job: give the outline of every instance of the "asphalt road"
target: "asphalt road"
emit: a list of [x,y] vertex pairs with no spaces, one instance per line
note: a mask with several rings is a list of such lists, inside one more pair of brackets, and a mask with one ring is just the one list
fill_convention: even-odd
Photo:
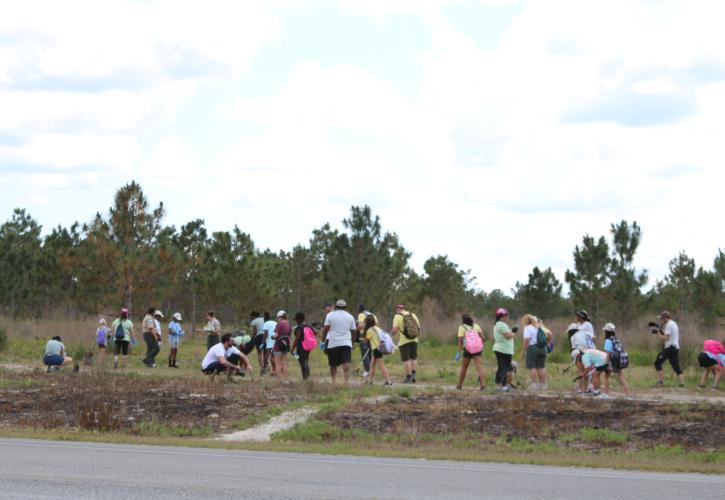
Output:
[[586,469],[482,463],[374,458],[224,450],[28,440],[0,439],[0,499],[34,498],[82,498],[105,499],[132,498],[203,498],[207,499],[230,498],[270,499],[277,498],[349,499],[360,498],[466,499],[471,498],[602,499],[722,499],[725,491],[725,476],[626,472],[603,469]]

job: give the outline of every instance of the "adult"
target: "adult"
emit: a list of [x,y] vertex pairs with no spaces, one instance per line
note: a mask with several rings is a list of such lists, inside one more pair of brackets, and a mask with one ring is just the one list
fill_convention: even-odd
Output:
[[106,321],[103,317],[99,321],[99,325],[96,331],[96,343],[99,353],[99,365],[102,366],[105,364],[106,355],[107,353],[108,341],[111,333],[111,329],[107,326]]
[[114,320],[111,327],[114,341],[114,369],[118,368],[119,364],[119,353],[121,356],[121,366],[125,367],[128,354],[129,345],[132,339],[135,341],[136,337],[136,333],[133,324],[129,318],[129,310],[123,307],[119,317]]
[[274,347],[275,341],[273,337],[277,324],[277,322],[271,318],[269,313],[265,311],[264,314],[264,322],[263,326],[265,346],[264,358],[265,360],[265,368],[263,373],[268,371],[271,375],[275,375],[275,369],[274,358],[272,355],[272,351]]
[[365,322],[368,312],[365,304],[360,303],[358,307],[357,326],[357,343],[360,349],[361,357],[363,368],[362,377],[367,377],[369,373],[371,361],[370,358],[371,351],[370,344],[366,341]]
[[587,349],[594,348],[593,334],[590,335],[589,331],[591,324],[588,320],[588,313],[582,310],[576,312],[576,321],[568,326],[567,332],[570,340],[572,361],[576,367],[577,371],[577,383],[576,392],[581,393],[592,389],[588,374],[585,377],[585,369],[582,363],[582,350]]
[[522,360],[525,356],[525,363],[526,369],[530,370],[531,384],[529,389],[534,391],[547,389],[547,377],[545,365],[547,354],[546,345],[548,341],[544,340],[544,345],[540,345],[539,340],[539,329],[545,339],[546,337],[544,330],[540,328],[539,320],[534,316],[530,314],[526,314],[522,317],[521,322],[523,329],[523,339]]
[[311,326],[305,322],[305,314],[302,312],[297,312],[294,317],[296,324],[294,331],[294,336],[293,343],[291,347],[291,351],[297,358],[300,366],[302,379],[307,381],[310,375],[309,356],[312,349],[306,350],[304,341],[306,328],[307,329],[314,331]]
[[220,341],[213,345],[208,351],[202,361],[201,370],[205,375],[210,375],[213,382],[215,375],[226,371],[228,379],[231,379],[234,373],[239,373],[243,370],[242,365],[251,373],[251,366],[247,357],[232,345],[233,338],[231,333],[226,333],[220,337]]
[[274,357],[276,368],[280,380],[284,383],[288,383],[288,355],[291,345],[291,327],[287,319],[287,312],[281,309],[277,314],[277,324],[275,328],[273,337],[275,341],[272,353]]
[[398,304],[396,307],[396,313],[393,319],[393,327],[391,333],[393,336],[398,335],[398,347],[404,367],[405,375],[405,379],[403,383],[416,383],[416,377],[418,350],[420,327],[420,322],[418,318],[414,313],[407,311],[404,304]]
[[258,311],[252,311],[250,324],[251,332],[257,355],[258,362],[261,372],[265,367],[265,360],[264,353],[265,349],[264,328],[264,320]]
[[512,360],[514,352],[514,335],[518,330],[517,326],[513,329],[508,325],[509,313],[507,309],[499,307],[495,312],[495,323],[493,329],[494,344],[493,349],[497,362],[497,371],[495,377],[496,390],[507,391],[513,389],[511,384],[513,375]]
[[154,314],[154,322],[157,334],[157,338],[160,348],[163,341],[162,338],[161,320],[165,319],[164,316],[160,310],[156,310]]
[[208,311],[206,317],[207,322],[203,329],[197,329],[197,332],[201,333],[205,333],[207,336],[207,349],[209,349],[214,345],[220,342],[221,329],[221,325],[219,321],[215,316],[215,311]]
[[[47,367],[48,372],[59,370],[61,367],[70,365],[73,361],[72,357],[66,356],[65,347],[60,336],[55,336],[46,343],[43,359],[43,362]],[[75,366],[75,371],[78,371],[77,364]]]
[[577,331],[583,334],[582,338],[583,338],[587,348],[591,349],[595,347],[595,341],[596,335],[592,323],[591,324],[589,313],[585,310],[577,310],[575,313],[575,318]]
[[168,361],[169,367],[178,368],[176,363],[178,350],[181,338],[185,335],[185,333],[181,326],[182,317],[180,313],[178,312],[173,314],[172,319],[168,326],[169,336],[168,334],[169,348],[170,348]]
[[142,361],[147,367],[155,368],[155,358],[161,349],[158,342],[159,336],[156,326],[155,316],[156,310],[154,307],[150,307],[147,312],[142,321],[142,336],[146,346],[146,354]]
[[384,355],[380,349],[380,336],[381,330],[377,325],[377,319],[373,314],[367,315],[363,325],[365,338],[369,345],[372,352],[372,360],[367,383],[372,386],[376,369],[378,366],[385,379],[384,386],[392,386],[393,384],[390,378],[390,374],[385,365],[384,360]]
[[[607,354],[610,365],[611,371],[617,375],[617,379],[624,390],[626,398],[630,396],[630,389],[624,375],[624,368],[621,364],[621,360],[618,361],[619,364],[613,362],[614,356],[617,350],[623,350],[621,343],[616,336],[616,326],[610,322],[604,325],[603,331],[605,336],[604,350]],[[604,393],[609,395],[609,382],[610,372],[605,370]]]
[[703,351],[698,356],[698,362],[700,367],[704,370],[700,380],[699,388],[705,389],[708,377],[712,373],[713,379],[712,389],[716,391],[723,371],[725,371],[725,344],[715,340],[705,340],[703,344]]
[[483,332],[480,326],[474,322],[470,315],[462,314],[462,323],[458,328],[457,334],[458,346],[457,359],[463,358],[459,374],[458,382],[456,389],[461,390],[464,382],[469,364],[472,359],[478,374],[479,387],[481,391],[485,389],[485,374],[482,365],[481,358],[483,350],[484,340]]
[[356,334],[357,328],[355,320],[351,314],[346,311],[347,304],[345,300],[339,299],[336,303],[333,311],[326,315],[323,330],[323,341],[327,343],[325,351],[327,355],[331,378],[333,385],[336,381],[338,367],[342,366],[344,381],[346,385],[349,383],[349,376],[352,346]]
[[657,381],[654,387],[663,387],[664,375],[662,366],[665,360],[668,360],[673,370],[677,375],[679,387],[685,387],[683,371],[680,366],[679,357],[680,346],[678,325],[672,319],[671,314],[667,311],[662,311],[659,316],[662,326],[654,331],[663,343],[663,347],[657,356],[654,365],[656,372]]
[[[239,350],[243,355],[248,356],[255,348],[253,338],[249,335],[243,330],[241,330],[232,334],[232,346]],[[246,373],[244,369],[237,373],[241,376],[245,376]]]

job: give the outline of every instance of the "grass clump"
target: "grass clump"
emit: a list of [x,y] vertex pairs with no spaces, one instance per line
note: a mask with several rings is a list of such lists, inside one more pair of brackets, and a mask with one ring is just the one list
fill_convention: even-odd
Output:
[[209,437],[214,434],[214,430],[210,425],[194,426],[186,426],[170,424],[153,420],[154,421],[141,422],[134,425],[128,432],[135,435],[142,436],[150,436],[167,438],[178,437]]
[[581,429],[579,433],[583,441],[591,443],[597,443],[603,445],[624,444],[629,438],[628,433],[606,429],[590,428],[586,427]]

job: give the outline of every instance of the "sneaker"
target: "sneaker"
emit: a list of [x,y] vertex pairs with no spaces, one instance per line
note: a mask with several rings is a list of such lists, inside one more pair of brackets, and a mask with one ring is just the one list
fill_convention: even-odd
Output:
[[611,396],[606,393],[601,393],[599,397],[601,398],[599,399],[611,399]]
[[575,393],[576,394],[582,394],[586,391],[584,391],[580,388],[576,388]]
[[455,388],[457,390],[462,390],[462,386],[460,385],[456,385]]
[[388,387],[393,386],[393,385],[392,381],[386,381],[383,385],[383,386]]
[[546,390],[548,389],[548,385],[546,384],[541,384],[539,388],[541,390]]
[[597,390],[592,390],[590,393],[591,395],[596,397],[602,395],[601,391]]
[[368,371],[364,371],[359,375],[364,378],[369,376],[369,372]]
[[526,389],[529,391],[535,392],[539,390],[540,388],[539,384],[537,383],[533,383]]
[[512,391],[512,387],[508,385],[504,386],[503,385],[500,389],[501,392],[508,392]]
[[650,387],[654,388],[663,388],[663,382],[657,382]]
[[484,391],[486,388],[486,386],[484,385],[480,385],[479,389],[480,391]]
[[408,377],[407,376],[403,382],[404,384],[408,384],[412,383],[412,382],[411,378]]
[[[50,373],[51,371],[51,367],[49,364],[47,368],[47,373]],[[704,388],[704,386],[700,386],[703,388]]]

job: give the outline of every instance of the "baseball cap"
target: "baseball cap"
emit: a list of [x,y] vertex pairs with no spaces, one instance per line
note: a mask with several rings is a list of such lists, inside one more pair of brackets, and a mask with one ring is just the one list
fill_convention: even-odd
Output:
[[397,304],[396,307],[396,309],[405,309],[405,305],[403,304]]
[[603,326],[603,331],[608,332],[615,332],[616,330],[616,326],[611,322],[608,323]]
[[286,315],[286,311],[282,310],[279,310],[276,315],[278,317],[285,317]]
[[343,308],[347,307],[347,304],[345,300],[343,299],[338,299],[336,302],[335,306],[338,307]]
[[121,310],[121,314],[123,315],[127,315],[129,314],[129,310],[126,308],[122,308]]
[[182,317],[180,313],[177,312],[173,314],[172,318],[177,321],[181,321],[182,319]]
[[669,311],[667,311],[665,310],[661,312],[658,317],[660,318],[664,318],[671,319],[671,315]]
[[579,310],[574,314],[578,317],[586,321],[588,321],[589,317],[588,312],[585,310]]
[[499,307],[499,308],[496,309],[496,316],[499,317],[509,316],[509,312],[507,309]]
[[159,317],[163,319],[164,317],[163,313],[159,310],[157,310],[154,312],[154,316],[157,317]]

